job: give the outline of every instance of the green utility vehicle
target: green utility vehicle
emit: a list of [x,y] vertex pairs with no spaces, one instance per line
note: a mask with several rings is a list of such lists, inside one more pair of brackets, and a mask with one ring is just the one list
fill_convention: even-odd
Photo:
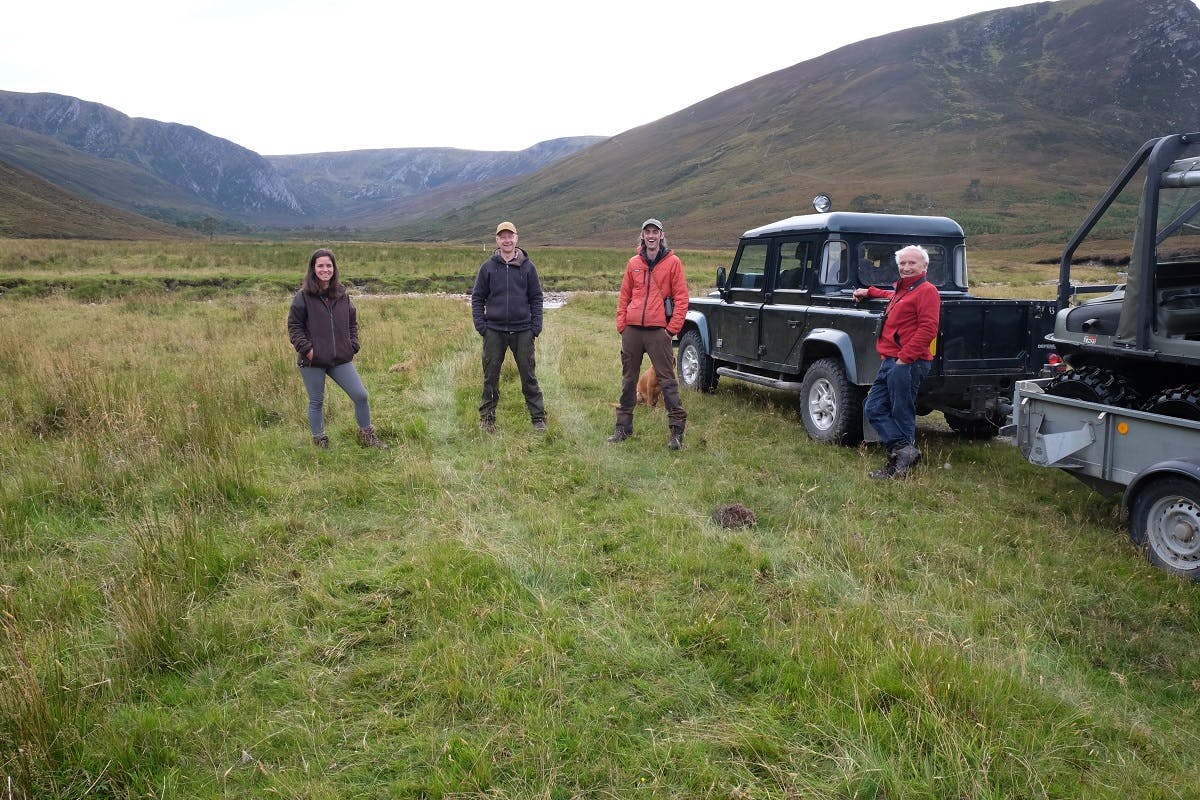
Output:
[[[1022,454],[1034,464],[1060,468],[1107,495],[1123,492],[1121,511],[1129,517],[1131,537],[1154,565],[1194,580],[1200,580],[1200,133],[1172,135],[1150,140],[1136,153],[1065,248],[1060,264],[1059,309],[1050,339],[1056,346],[1067,368],[1055,377],[1019,383],[1014,392],[1011,433]],[[1096,261],[1125,221],[1126,241],[1133,241],[1124,285],[1077,285],[1071,281],[1072,266]],[[1072,304],[1071,299],[1090,294],[1101,296]],[[1140,198],[1127,195],[1141,182]]]
[[918,414],[941,410],[952,430],[971,438],[992,437],[1008,417],[1014,382],[1038,376],[1054,347],[1044,340],[1052,325],[1055,308],[1053,301],[982,299],[968,293],[965,237],[958,223],[947,217],[829,212],[826,196],[815,199],[819,213],[795,216],[745,232],[730,268],[718,267],[715,292],[692,298],[679,339],[679,377],[683,387],[711,392],[723,377],[799,394],[799,412],[807,435],[818,441],[853,445],[875,435],[863,418],[863,402],[881,364],[875,346],[881,327],[885,301],[854,302],[853,290],[867,286],[889,287],[899,278],[894,253],[905,245],[920,244],[931,254],[927,279],[939,289],[943,303],[934,364],[918,395]]

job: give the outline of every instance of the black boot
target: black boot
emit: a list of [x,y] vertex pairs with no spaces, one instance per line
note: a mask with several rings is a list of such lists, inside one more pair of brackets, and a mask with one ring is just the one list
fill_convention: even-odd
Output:
[[683,446],[683,437],[684,429],[681,427],[672,426],[670,430],[670,436],[668,446],[669,450],[676,451],[681,450]]
[[887,462],[884,466],[869,473],[869,477],[873,479],[880,480],[889,479],[895,476],[897,465],[897,455],[900,448],[894,448],[889,451]]
[[920,450],[913,444],[907,444],[896,451],[895,458],[895,467],[892,477],[900,477],[906,474],[921,460],[922,454]]
[[632,427],[625,427],[617,424],[613,434],[605,440],[609,443],[619,443],[629,439],[632,435]]

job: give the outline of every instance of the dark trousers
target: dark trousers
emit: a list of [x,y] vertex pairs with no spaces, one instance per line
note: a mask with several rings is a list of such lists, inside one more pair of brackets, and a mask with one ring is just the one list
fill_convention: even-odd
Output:
[[920,360],[908,365],[901,365],[896,358],[888,357],[883,359],[880,369],[864,403],[864,414],[890,453],[895,448],[915,443],[916,417],[915,402],[921,382],[931,369],[931,361]]
[[675,373],[675,359],[671,335],[663,328],[641,328],[630,325],[621,333],[622,386],[616,414],[616,426],[628,432],[632,431],[634,409],[636,402],[637,383],[640,376],[643,354],[648,355],[657,376],[667,412],[669,427],[682,432],[685,426],[687,414],[680,400]]
[[522,390],[531,420],[545,419],[543,396],[535,374],[535,338],[531,330],[508,332],[487,329],[483,335],[482,363],[484,380],[479,414],[481,418],[494,418],[499,398],[499,383],[502,366],[507,350],[512,350],[521,381]]

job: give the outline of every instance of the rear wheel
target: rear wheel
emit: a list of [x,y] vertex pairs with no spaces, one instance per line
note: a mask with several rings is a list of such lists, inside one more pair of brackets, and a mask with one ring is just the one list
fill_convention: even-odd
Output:
[[1149,400],[1142,408],[1148,412],[1170,416],[1193,421],[1200,421],[1200,385],[1184,385],[1160,392]]
[[1136,408],[1140,406],[1140,399],[1137,392],[1131,387],[1122,375],[1096,366],[1085,366],[1061,374],[1054,378],[1046,388],[1047,394],[1126,408]]
[[804,374],[800,398],[800,414],[808,436],[818,442],[855,446],[862,440],[863,393],[859,386],[850,381],[840,361],[831,357],[815,361]]
[[1140,490],[1131,507],[1131,539],[1153,565],[1196,582],[1200,580],[1200,483],[1181,477],[1172,476],[1157,479]]
[[714,360],[705,352],[700,334],[696,329],[689,329],[680,338],[678,357],[678,372],[680,384],[685,388],[707,392],[711,391],[717,386],[718,377]]

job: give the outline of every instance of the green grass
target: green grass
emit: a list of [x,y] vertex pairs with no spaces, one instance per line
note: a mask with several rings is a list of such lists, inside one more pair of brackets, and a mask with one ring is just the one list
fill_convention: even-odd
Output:
[[[1029,466],[1008,443],[957,441],[937,419],[922,419],[918,438],[927,458],[910,481],[879,485],[865,476],[881,459],[877,450],[821,447],[804,438],[790,395],[724,382],[713,395],[685,394],[689,422],[684,452],[668,452],[665,412],[638,409],[633,440],[607,446],[620,369],[611,293],[578,293],[548,315],[537,358],[551,426],[542,438],[531,433],[512,362],[505,366],[496,436],[478,431],[479,343],[461,297],[359,296],[362,372],[387,452],[358,448],[351,404],[335,387],[328,392],[330,451],[312,449],[284,323],[289,291],[209,291],[208,302],[145,288],[85,305],[64,295],[0,301],[0,797],[13,798],[135,797],[476,798],[1190,798],[1200,793],[1196,588],[1149,567],[1130,547],[1115,505],[1062,474]],[[155,275],[154,263],[207,252],[168,246],[150,260],[118,245],[87,256],[95,266]],[[257,247],[263,265],[209,265],[249,281],[274,269],[293,286],[303,251]],[[727,531],[709,518],[716,505],[735,501],[757,513],[757,526]],[[597,255],[589,266],[614,286],[620,267]]]
[[[0,294],[13,298],[63,296],[86,302],[164,292],[199,300],[214,292],[277,292],[297,289],[314,244],[218,241],[156,243],[18,239],[0,238]],[[343,281],[371,294],[470,292],[480,264],[492,254],[492,245],[464,246],[357,243],[334,244]],[[574,290],[606,291],[616,288],[632,248],[529,247],[547,291]],[[697,290],[715,285],[715,266],[732,262],[733,250],[728,251],[679,251]]]

